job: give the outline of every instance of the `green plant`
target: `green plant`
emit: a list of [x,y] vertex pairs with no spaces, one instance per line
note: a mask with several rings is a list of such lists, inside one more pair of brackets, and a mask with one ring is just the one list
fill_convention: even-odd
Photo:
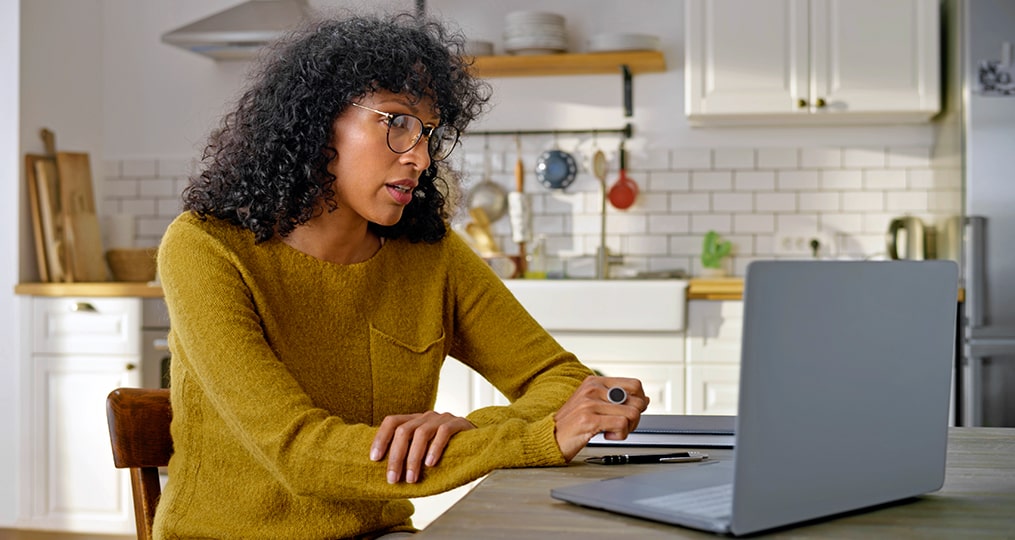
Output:
[[731,242],[727,241],[721,240],[719,234],[713,230],[709,230],[704,237],[701,259],[702,263],[705,268],[712,268],[716,269],[721,268],[721,263],[723,258],[729,255],[732,247]]

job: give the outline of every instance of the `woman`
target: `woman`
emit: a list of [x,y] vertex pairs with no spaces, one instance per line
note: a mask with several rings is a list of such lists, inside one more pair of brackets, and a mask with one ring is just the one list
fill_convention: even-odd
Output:
[[[456,179],[441,162],[456,146],[459,134],[487,102],[486,86],[471,77],[460,55],[463,40],[435,23],[404,16],[321,22],[271,51],[257,78],[209,141],[202,171],[184,191],[184,211],[166,231],[159,253],[159,270],[171,316],[172,384],[174,456],[155,522],[157,538],[372,538],[412,531],[410,498],[438,493],[467,483],[497,468],[562,465],[570,461],[596,432],[620,439],[635,427],[648,402],[637,379],[597,377],[564,350],[523,310],[492,271],[447,227],[450,211],[445,199]],[[440,368],[446,356],[456,357],[483,375],[512,401],[511,406],[483,408],[463,418],[432,411]],[[624,387],[630,397],[622,405],[608,402],[606,392],[612,386]]]

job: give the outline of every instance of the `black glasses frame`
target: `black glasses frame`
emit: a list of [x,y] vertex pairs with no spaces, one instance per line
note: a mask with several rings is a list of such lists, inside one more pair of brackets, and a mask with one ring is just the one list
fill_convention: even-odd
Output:
[[[428,144],[428,155],[432,161],[442,161],[448,157],[457,146],[460,136],[460,131],[452,125],[427,126],[418,116],[405,113],[390,113],[371,108],[354,102],[349,103],[354,106],[380,115],[386,119],[387,130],[386,135],[386,142],[389,149],[396,154],[403,154],[413,150],[425,134]],[[392,146],[390,136],[392,125],[398,117],[409,117],[415,119],[421,127],[419,133],[415,136],[413,141],[407,149],[399,151]],[[439,145],[444,138],[444,134],[454,134],[454,140],[443,155],[438,155]],[[432,137],[434,133],[438,134],[437,138]]]

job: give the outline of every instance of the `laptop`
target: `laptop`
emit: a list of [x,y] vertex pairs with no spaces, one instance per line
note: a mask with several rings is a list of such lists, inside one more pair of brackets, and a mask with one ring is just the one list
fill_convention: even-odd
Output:
[[778,528],[918,496],[941,488],[944,479],[951,382],[955,345],[958,269],[953,261],[759,261],[750,263],[745,276],[744,313],[736,439],[732,460],[711,460],[697,464],[661,464],[653,472],[552,489],[551,496],[566,502],[717,533],[743,535]]

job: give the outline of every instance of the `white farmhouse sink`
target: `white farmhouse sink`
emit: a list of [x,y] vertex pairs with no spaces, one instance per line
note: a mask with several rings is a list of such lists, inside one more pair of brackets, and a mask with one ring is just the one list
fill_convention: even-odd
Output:
[[549,331],[683,331],[685,322],[685,295],[688,281],[671,279],[661,280],[531,280],[505,280],[505,284],[535,319]]

